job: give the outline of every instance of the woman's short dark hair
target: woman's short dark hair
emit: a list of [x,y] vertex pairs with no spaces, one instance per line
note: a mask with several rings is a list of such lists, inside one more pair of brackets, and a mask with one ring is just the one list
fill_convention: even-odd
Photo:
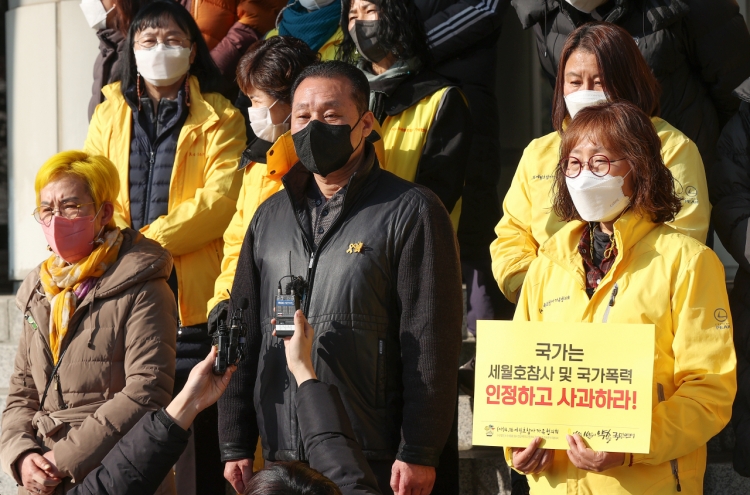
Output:
[[573,52],[580,50],[594,55],[597,61],[602,84],[609,101],[625,100],[633,103],[649,116],[658,116],[660,111],[659,99],[661,91],[659,84],[631,36],[626,30],[614,24],[603,22],[592,22],[583,25],[575,30],[568,36],[561,53],[554,90],[552,109],[553,128],[560,133],[568,113],[564,97],[565,67]]
[[255,42],[240,60],[237,69],[237,81],[240,89],[246,94],[253,88],[263,91],[275,99],[290,104],[292,99],[291,87],[304,68],[318,61],[319,57],[306,43],[297,38],[289,36],[275,36],[268,39]]
[[[625,101],[620,101],[591,106],[580,110],[563,133],[560,148],[560,157],[567,157],[578,144],[585,140],[599,144],[617,155],[615,159],[626,157],[632,168],[633,193],[630,199],[630,207],[641,216],[648,217],[655,223],[672,222],[681,209],[681,201],[675,191],[673,175],[663,162],[661,151],[661,141],[648,115],[632,103]],[[563,221],[581,220],[569,193],[563,168],[558,166],[555,175],[553,190],[553,210]]]
[[251,479],[243,495],[342,495],[337,485],[320,473],[302,462],[296,461],[294,462],[278,462],[256,473]]
[[[419,10],[412,0],[364,0],[376,5],[379,11],[378,38],[383,48],[401,60],[405,60],[417,57],[422,63],[424,67],[432,64],[432,56],[424,26]],[[356,52],[356,46],[348,30],[349,20],[349,13],[353,0],[342,0],[342,9],[340,25],[343,32],[343,40],[337,48],[336,59],[355,64],[359,57]]]
[[360,115],[362,115],[369,110],[369,83],[363,72],[353,65],[339,61],[327,61],[313,64],[303,69],[291,88],[291,97],[293,98],[297,88],[306,78],[322,78],[327,79],[342,78],[347,79],[351,86],[351,97],[355,104]]
[[165,28],[171,20],[181,29],[196,46],[196,56],[190,68],[190,75],[196,76],[199,82],[201,93],[218,92],[221,82],[221,75],[211,56],[204,39],[194,19],[187,10],[174,0],[157,0],[148,4],[138,12],[130,26],[126,40],[126,48],[123,54],[122,72],[121,76],[122,92],[136,84],[137,70],[133,48],[135,41],[136,34],[147,28]]
[[142,8],[152,0],[118,0],[114,6],[114,13],[116,14],[114,18],[114,28],[122,33],[122,35],[127,36],[129,28],[134,18],[141,8]]

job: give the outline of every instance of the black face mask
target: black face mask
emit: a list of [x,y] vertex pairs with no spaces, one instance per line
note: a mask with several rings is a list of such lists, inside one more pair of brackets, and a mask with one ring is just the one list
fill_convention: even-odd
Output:
[[349,32],[356,46],[359,53],[367,60],[373,63],[376,63],[384,59],[389,53],[380,43],[377,35],[378,31],[379,20],[356,20],[354,26]]
[[292,135],[296,152],[300,161],[311,172],[324,177],[344,167],[355,150],[351,145],[350,134],[360,121],[361,117],[351,128],[348,124],[336,125],[330,124],[317,120],[311,120],[304,129]]

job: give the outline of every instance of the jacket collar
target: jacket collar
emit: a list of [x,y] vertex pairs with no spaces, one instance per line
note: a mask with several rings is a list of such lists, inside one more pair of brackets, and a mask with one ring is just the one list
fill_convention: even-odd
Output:
[[[204,127],[208,127],[218,121],[219,117],[216,113],[213,108],[203,97],[200,91],[200,86],[196,76],[190,76],[189,84],[190,90],[190,104],[188,116],[183,126],[185,128]],[[124,97],[120,81],[102,87],[102,92],[107,100],[112,101],[118,111],[131,111]]]
[[750,102],[750,77],[744,81],[733,91],[733,95],[745,102]]
[[[528,29],[539,23],[543,23],[545,17],[554,11],[559,11],[568,18],[577,27],[585,22],[585,18],[573,7],[563,0],[513,0],[512,3],[524,29]],[[645,14],[644,22],[649,21],[652,31],[658,31],[676,22],[688,13],[690,9],[685,0],[644,0],[644,5],[637,11]],[[615,0],[615,6],[606,18],[607,22],[616,23],[626,15],[637,10],[634,0]]]
[[427,70],[410,76],[401,82],[386,99],[384,107],[386,115],[392,116],[397,115],[411,107],[424,98],[445,87],[452,86],[449,80],[433,71]]
[[[579,242],[584,231],[589,226],[588,222],[578,221],[570,221],[563,228],[547,240],[539,250],[540,254],[548,258],[569,272],[583,276],[583,263],[578,248]],[[631,255],[636,245],[649,233],[660,225],[628,209],[614,224],[614,231],[618,253],[616,261],[611,270],[614,271],[620,263],[622,259]]]
[[[298,161],[298,159],[291,135],[291,131],[287,131],[286,133],[279,137],[273,145],[267,142],[256,138],[245,151],[239,165],[238,170],[242,170],[252,162],[254,167],[261,166],[267,167],[264,175],[285,175]],[[262,156],[264,161],[251,159],[254,158],[260,158],[259,153],[265,147],[266,149]],[[260,146],[256,141],[261,141],[267,145]],[[251,153],[247,152],[256,145]]]
[[[137,284],[141,284],[152,279],[162,278],[167,279],[172,269],[172,259],[168,252],[152,241],[147,240],[141,233],[128,228],[122,229],[123,239],[117,259],[109,269],[102,276],[96,285],[96,289],[89,292],[87,299],[95,292],[98,298],[110,297]],[[42,294],[39,278],[39,267],[37,267],[31,276],[27,277],[19,289],[16,298],[17,305],[22,311],[31,304],[34,294]]]

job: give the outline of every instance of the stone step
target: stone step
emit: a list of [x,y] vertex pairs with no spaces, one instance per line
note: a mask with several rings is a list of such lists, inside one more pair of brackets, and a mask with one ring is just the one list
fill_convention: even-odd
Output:
[[[16,484],[14,480],[3,471],[0,471],[0,494],[5,495],[11,495],[17,492]],[[4,410],[5,408],[8,391],[6,382],[2,385],[0,385],[0,411]]]
[[10,377],[13,371],[17,348],[17,344],[0,343],[0,386],[5,392],[2,398],[5,399],[5,395],[7,395],[7,388],[9,384]]
[[23,327],[22,325],[23,317],[21,313],[15,305],[15,295],[0,295],[0,343],[10,343],[17,344],[19,340]]

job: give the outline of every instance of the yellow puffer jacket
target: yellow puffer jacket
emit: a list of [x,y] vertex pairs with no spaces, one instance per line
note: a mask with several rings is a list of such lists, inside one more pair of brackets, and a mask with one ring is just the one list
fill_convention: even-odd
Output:
[[[527,274],[514,320],[551,322],[602,322],[616,283],[617,293],[607,319],[610,323],[651,323],[655,325],[654,373],[652,429],[649,454],[633,454],[633,465],[618,467],[599,474],[580,470],[570,463],[565,451],[555,451],[553,466],[545,473],[528,477],[533,494],[675,494],[676,483],[669,461],[677,458],[678,474],[683,494],[702,493],[707,441],[719,432],[729,421],[736,388],[736,360],[732,337],[732,326],[722,264],[712,251],[697,241],[664,225],[656,225],[628,211],[614,225],[617,246],[622,246],[613,265],[590,300],[586,295],[583,261],[577,247],[587,223],[571,221],[543,245]],[[665,401],[658,403],[657,384],[663,386]]]
[[[343,41],[343,33],[340,26],[329,39],[324,44],[318,51],[321,61],[326,61],[335,60],[338,45]],[[278,35],[278,29],[273,29],[266,34],[266,39]]]
[[[554,132],[531,142],[525,150],[503,204],[503,215],[495,230],[497,238],[490,247],[493,273],[502,291],[510,301],[515,302],[529,266],[536,257],[540,245],[565,225],[551,211],[551,187],[558,162],[561,139],[558,133]],[[663,160],[674,176],[677,193],[682,197],[682,208],[676,219],[669,225],[701,242],[705,242],[710,216],[710,206],[703,163],[696,145],[678,130],[662,119],[654,117],[652,121],[661,140]]]
[[[245,167],[242,173],[242,184],[236,204],[236,210],[232,219],[223,236],[224,243],[223,258],[221,262],[221,272],[214,285],[214,295],[207,303],[207,316],[216,304],[229,298],[227,290],[231,291],[241,248],[248,228],[257,208],[267,199],[283,188],[282,178],[298,161],[290,130],[277,140],[266,154],[266,163],[252,162]],[[379,162],[384,164],[383,140],[379,139],[373,143]],[[379,136],[382,132],[376,120],[372,131]]]
[[[213,294],[214,283],[219,274],[222,255],[222,236],[235,210],[235,205],[241,183],[241,175],[236,173],[239,159],[245,144],[245,125],[241,114],[222,95],[211,93],[201,94],[197,78],[190,77],[191,104],[188,117],[180,131],[170,185],[168,213],[140,230],[146,237],[156,240],[173,255],[178,284],[180,325],[188,326],[206,322],[206,304]],[[119,172],[121,186],[115,207],[115,222],[120,227],[130,226],[129,165],[132,119],[132,112],[121,92],[119,82],[105,87],[102,91],[107,100],[98,106],[92,119],[84,148],[88,152],[106,156],[114,163]]]

